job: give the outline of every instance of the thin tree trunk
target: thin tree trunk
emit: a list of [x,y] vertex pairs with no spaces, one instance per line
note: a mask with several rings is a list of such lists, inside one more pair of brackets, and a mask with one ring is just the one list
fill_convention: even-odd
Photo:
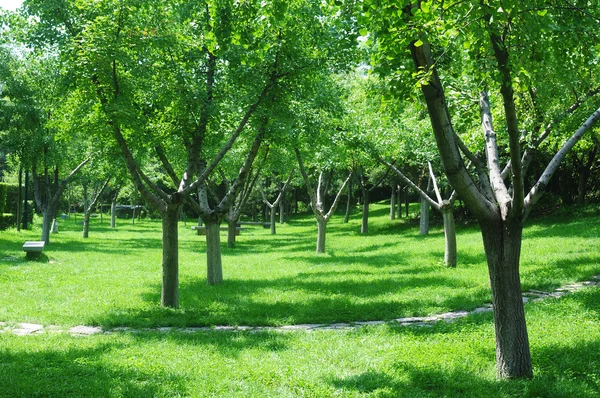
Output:
[[395,201],[396,197],[395,184],[392,184],[391,188],[390,205],[390,220],[395,220],[396,216],[396,210]]
[[319,219],[317,220],[318,228],[317,245],[316,252],[319,253],[325,253],[326,232],[327,220],[323,219]]
[[363,209],[361,229],[361,233],[364,234],[368,234],[369,230],[368,222],[369,220],[369,208],[370,202],[369,191],[365,188],[363,187],[362,191],[363,195]]
[[272,206],[271,208],[270,206],[270,226],[271,234],[276,234],[276,206]]
[[286,208],[284,199],[283,201],[282,199],[279,204],[280,225],[285,223],[285,208]]
[[404,195],[405,209],[405,216],[408,220],[409,214],[409,194],[408,189],[405,189]]
[[519,273],[519,263],[522,238],[522,226],[516,221],[490,221],[480,222],[490,278],[494,311],[494,321],[496,341],[496,351],[497,373],[500,378],[531,378],[533,373],[524,311]]
[[422,235],[427,235],[429,231],[429,218],[430,204],[425,199],[421,198],[421,202],[420,223],[420,232],[418,232]]
[[207,267],[207,283],[210,285],[214,285],[222,283],[223,279],[222,268],[222,263],[220,241],[220,224],[219,220],[206,220],[205,218],[204,222],[206,230],[206,245]]
[[344,224],[349,222],[350,214],[352,203],[352,178],[349,182],[348,190],[347,195],[347,202],[344,220]]
[[445,242],[445,247],[444,264],[448,267],[456,268],[457,262],[457,254],[456,231],[454,216],[452,207],[448,208],[442,206],[441,211],[442,215],[444,224]]
[[24,197],[23,208],[23,222],[22,220],[23,229],[27,230],[28,228],[29,208],[28,197],[29,175],[29,170],[26,170],[25,173]]
[[110,227],[112,228],[116,228],[116,206],[117,204],[116,197],[113,197],[111,203],[111,223]]
[[19,167],[18,184],[18,193],[17,204],[16,225],[17,231],[20,231],[21,227],[20,225],[21,221],[22,207],[22,199],[23,201],[22,188],[23,170],[22,166]]
[[397,212],[397,218],[402,218],[402,199],[401,201],[402,188],[399,184],[397,187],[397,201],[398,205]]
[[162,279],[161,306],[176,308],[178,307],[178,222],[179,206],[169,205],[166,210],[162,212]]

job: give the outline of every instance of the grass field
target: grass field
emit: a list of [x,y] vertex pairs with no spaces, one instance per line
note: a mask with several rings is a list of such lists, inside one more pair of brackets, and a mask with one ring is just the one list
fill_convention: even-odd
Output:
[[[80,225],[73,220],[63,222],[41,262],[26,262],[19,246],[26,240],[39,240],[39,230],[0,232],[0,321],[71,325],[129,326],[276,325],[373,320],[432,314],[458,309],[472,309],[491,299],[480,234],[475,226],[461,226],[458,232],[459,268],[443,268],[443,230],[435,225],[427,237],[418,236],[418,226],[403,220],[389,221],[385,205],[373,205],[369,236],[360,236],[359,214],[347,224],[334,217],[328,228],[326,255],[315,255],[316,225],[310,216],[294,218],[272,237],[266,229],[250,227],[243,231],[234,250],[223,246],[224,282],[221,286],[206,286],[204,240],[182,223],[180,227],[180,309],[160,309],[160,222],[145,219],[134,226],[123,220],[114,231],[94,219],[88,240],[81,239]],[[143,332],[77,337],[57,333],[22,337],[0,334],[0,396],[425,396],[530,396],[585,397],[600,393],[600,294],[597,289],[588,289],[561,299],[526,305],[536,379],[530,382],[495,381],[493,328],[491,314],[471,316],[456,323],[418,329],[388,326],[368,327],[352,331],[286,332],[201,332],[196,334]],[[548,217],[531,220],[525,231],[521,264],[524,289],[547,289],[600,274],[600,208],[592,206],[579,210],[567,209]]]

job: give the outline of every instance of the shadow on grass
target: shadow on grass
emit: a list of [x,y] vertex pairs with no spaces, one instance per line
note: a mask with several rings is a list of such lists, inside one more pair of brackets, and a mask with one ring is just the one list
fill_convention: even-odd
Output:
[[[139,309],[121,309],[107,313],[102,317],[94,320],[97,324],[108,327],[123,326],[148,327],[153,326],[176,326],[247,325],[254,326],[311,323],[328,323],[373,320],[389,320],[403,316],[428,315],[423,311],[448,310],[457,307],[474,308],[489,297],[488,287],[466,286],[463,281],[443,276],[425,276],[414,274],[408,276],[401,272],[391,273],[368,280],[362,271],[347,270],[338,272],[308,273],[275,279],[227,280],[218,286],[207,286],[204,278],[179,283],[180,309],[173,310],[157,307],[160,300],[160,286],[156,285],[141,296],[143,300],[152,304],[153,308]],[[445,299],[415,295],[413,299],[399,301],[397,293],[414,289],[465,289],[465,294],[458,297],[449,296]]]
[[120,396],[136,397],[171,396],[185,395],[186,391],[184,381],[173,374],[161,373],[153,369],[151,374],[137,368],[118,367],[105,361],[105,353],[123,348],[121,344],[101,344],[90,348],[50,348],[41,351],[23,350],[0,351],[0,397],[97,397]]
[[131,333],[131,336],[134,340],[136,344],[160,343],[169,342],[173,343],[180,347],[212,346],[220,355],[231,358],[238,358],[244,351],[251,350],[257,350],[263,352],[280,352],[288,349],[291,336],[284,333],[263,331],[250,333],[238,331],[232,331],[216,333],[211,331],[190,333],[175,331],[169,333],[157,332]]
[[[500,380],[477,375],[477,371],[454,365],[443,366],[425,365],[406,362],[395,362],[389,372],[369,371],[343,378],[331,378],[326,381],[342,391],[342,395],[349,394],[371,394],[381,397],[542,397],[586,398],[600,395],[600,369],[595,355],[600,349],[600,342],[578,344],[574,346],[559,346],[545,347],[532,353],[535,372],[533,380]],[[492,356],[486,360],[492,368],[494,360]],[[469,358],[464,357],[464,363],[469,364]]]

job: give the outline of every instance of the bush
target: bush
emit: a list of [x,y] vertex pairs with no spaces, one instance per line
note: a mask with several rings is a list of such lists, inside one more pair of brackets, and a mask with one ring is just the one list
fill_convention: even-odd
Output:
[[16,217],[14,214],[10,213],[2,213],[0,216],[0,230],[5,230],[10,227],[14,226],[16,221]]

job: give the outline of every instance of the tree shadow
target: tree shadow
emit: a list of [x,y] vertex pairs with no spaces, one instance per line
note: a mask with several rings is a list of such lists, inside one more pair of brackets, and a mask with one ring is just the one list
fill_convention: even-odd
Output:
[[[385,277],[379,277],[367,281],[361,271],[348,270],[337,272],[309,273],[272,279],[228,280],[217,286],[207,286],[205,278],[182,281],[179,286],[180,308],[175,310],[158,307],[160,296],[160,286],[156,285],[141,295],[142,299],[153,307],[142,309],[116,309],[93,321],[105,327],[126,326],[148,327],[155,326],[179,326],[244,325],[255,326],[312,323],[327,323],[378,320],[389,320],[404,316],[428,315],[425,311],[444,311],[458,307],[474,308],[490,298],[488,287],[471,286],[468,294],[445,298],[418,296],[410,300],[399,300],[398,292],[416,289],[427,289],[438,288],[456,290],[467,288],[464,282],[448,277],[413,274],[408,276],[401,271],[387,273]],[[385,292],[393,292],[396,296],[391,296]]]
[[250,333],[243,331],[223,331],[216,333],[212,331],[196,331],[192,333],[176,330],[168,332],[153,331],[143,332],[135,332],[130,334],[136,345],[141,344],[170,342],[174,343],[179,347],[211,346],[221,355],[231,358],[239,358],[246,350],[256,350],[267,353],[270,352],[279,352],[287,350],[289,346],[290,335],[285,333],[269,331],[258,331]]
[[49,348],[45,350],[0,350],[0,396],[7,397],[92,397],[125,396],[148,397],[170,395],[186,395],[184,380],[172,374],[157,372],[147,373],[137,368],[116,367],[104,360],[105,355],[111,351],[121,349],[122,344],[98,344],[92,348]]

